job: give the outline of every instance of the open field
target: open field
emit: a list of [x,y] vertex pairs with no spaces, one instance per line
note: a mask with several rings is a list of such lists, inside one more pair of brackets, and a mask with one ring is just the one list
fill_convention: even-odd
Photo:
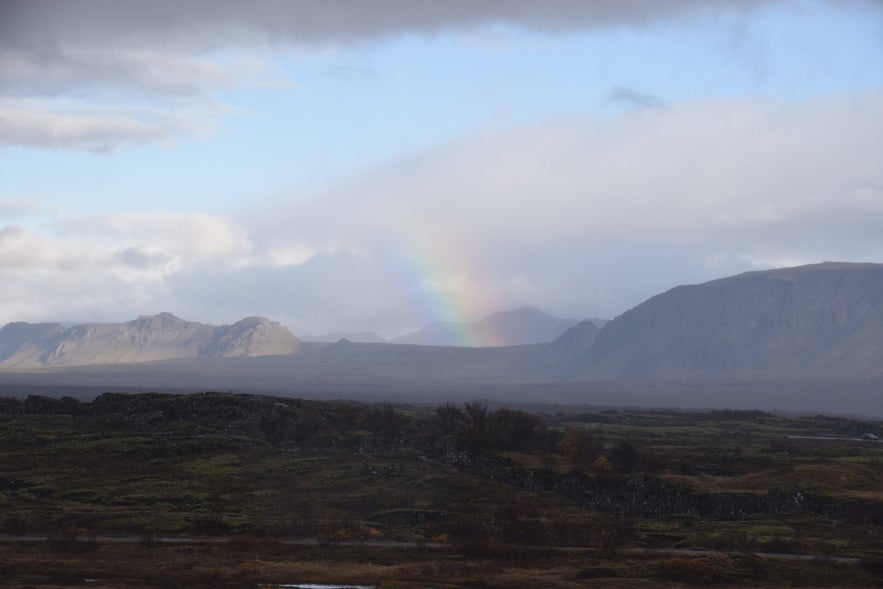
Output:
[[[883,444],[854,440],[867,432],[881,433],[883,423],[833,417],[784,417],[756,411],[695,412],[632,410],[533,413],[472,403],[437,407],[316,401],[213,393],[193,395],[103,395],[91,403],[39,397],[0,400],[0,531],[8,537],[28,535],[47,539],[0,542],[0,585],[50,587],[87,583],[91,587],[255,586],[276,583],[345,583],[392,587],[629,587],[698,585],[727,587],[878,586],[883,578]],[[202,543],[168,543],[159,538],[203,539]]]

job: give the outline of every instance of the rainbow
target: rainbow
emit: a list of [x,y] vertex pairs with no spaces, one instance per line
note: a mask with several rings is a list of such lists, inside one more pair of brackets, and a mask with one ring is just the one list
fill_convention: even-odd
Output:
[[500,334],[494,333],[477,334],[465,324],[475,321],[496,308],[498,298],[488,286],[479,255],[481,249],[472,244],[462,235],[452,235],[448,231],[443,235],[423,231],[420,235],[402,234],[385,249],[390,279],[410,293],[417,313],[427,322],[444,322],[451,327],[450,340],[461,346],[503,345],[504,341]]

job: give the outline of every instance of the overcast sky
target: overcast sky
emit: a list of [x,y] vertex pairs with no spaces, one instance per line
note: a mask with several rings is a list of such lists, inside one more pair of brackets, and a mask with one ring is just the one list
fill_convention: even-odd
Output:
[[490,312],[530,304],[561,317],[613,317],[660,291],[744,271],[832,260],[883,262],[883,3],[876,0],[380,0],[266,1],[201,0],[0,0],[0,321],[121,321],[166,310],[196,322],[231,323],[251,314],[286,323],[298,336],[367,329],[391,337],[436,320],[474,320]]

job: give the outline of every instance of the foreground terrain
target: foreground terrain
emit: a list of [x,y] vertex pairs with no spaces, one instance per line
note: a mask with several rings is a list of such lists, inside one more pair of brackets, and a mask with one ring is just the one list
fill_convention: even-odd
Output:
[[598,411],[536,407],[531,412],[481,405],[403,406],[300,400],[265,396],[207,393],[195,395],[105,394],[90,402],[34,396],[0,399],[0,584],[7,586],[251,587],[301,583],[343,583],[385,587],[631,587],[691,585],[731,587],[878,586],[883,578],[883,445],[861,437],[883,430],[883,423],[831,417],[785,417],[754,411],[673,412],[632,410]]

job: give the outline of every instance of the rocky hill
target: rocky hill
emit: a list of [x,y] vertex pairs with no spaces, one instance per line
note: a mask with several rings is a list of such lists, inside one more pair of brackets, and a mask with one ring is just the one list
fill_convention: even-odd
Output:
[[494,313],[476,322],[438,322],[429,324],[417,331],[394,339],[392,343],[427,345],[485,347],[523,345],[551,342],[560,336],[568,329],[577,324],[576,320],[555,317],[533,307],[528,306],[514,310]]
[[182,320],[169,313],[162,313],[154,316],[142,316],[135,320],[123,323],[85,324],[66,328],[58,324],[48,323],[44,324],[10,323],[0,329],[0,368],[24,368],[46,366],[69,366],[95,364],[112,364],[190,358],[256,356],[290,354],[296,353],[302,345],[287,328],[261,317],[249,317],[231,325],[218,326]]
[[747,273],[698,285],[681,286],[651,298],[605,325],[586,357],[587,372],[591,377],[614,378],[644,378],[750,374],[852,376],[883,374],[883,264],[825,263],[800,267]]

